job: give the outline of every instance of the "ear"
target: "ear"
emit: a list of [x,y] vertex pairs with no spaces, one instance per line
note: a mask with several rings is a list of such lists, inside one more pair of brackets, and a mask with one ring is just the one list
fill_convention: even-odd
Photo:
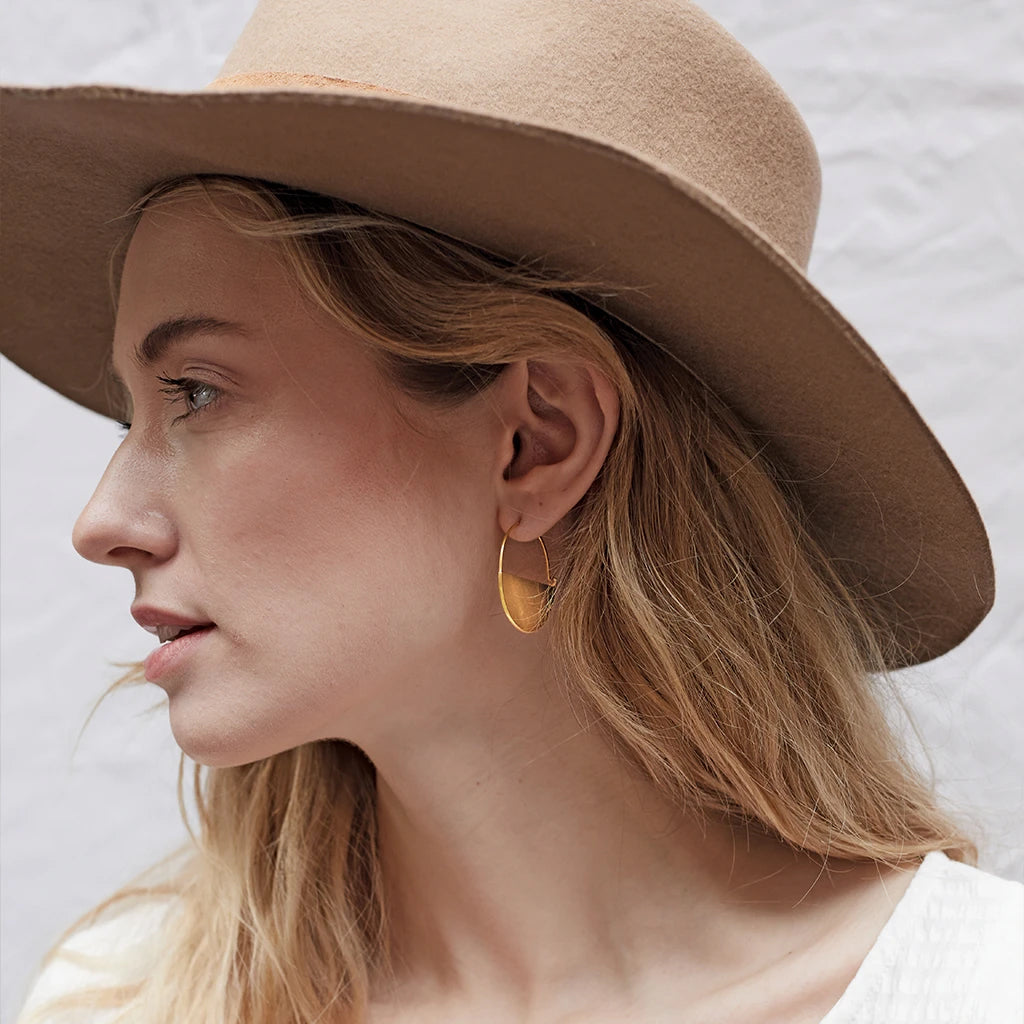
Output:
[[509,538],[519,542],[533,540],[553,529],[587,492],[603,465],[619,424],[620,406],[618,394],[607,376],[592,363],[529,359],[510,364],[499,379],[496,398],[502,422],[503,471],[498,485],[499,523],[502,533],[515,526]]

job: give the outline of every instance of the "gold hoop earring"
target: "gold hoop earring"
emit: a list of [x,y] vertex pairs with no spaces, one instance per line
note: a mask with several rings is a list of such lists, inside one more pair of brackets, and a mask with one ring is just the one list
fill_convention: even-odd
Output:
[[499,551],[498,586],[502,607],[507,618],[516,629],[524,633],[536,632],[544,624],[553,603],[557,579],[551,577],[546,548],[541,537],[537,538],[544,552],[546,584],[503,572],[503,554],[505,545],[513,525],[505,534]]

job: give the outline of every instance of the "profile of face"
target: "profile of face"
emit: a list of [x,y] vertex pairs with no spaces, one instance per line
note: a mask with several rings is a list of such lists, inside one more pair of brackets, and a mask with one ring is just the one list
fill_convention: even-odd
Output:
[[[525,363],[510,365],[491,390],[450,411],[427,408],[401,396],[383,379],[367,352],[306,298],[279,261],[270,242],[238,236],[195,200],[175,200],[144,211],[126,254],[112,347],[113,366],[129,394],[131,424],[73,530],[73,546],[88,560],[129,569],[135,580],[135,608],[146,605],[214,626],[156,681],[167,692],[172,731],[183,752],[206,765],[244,764],[313,740],[338,736],[371,748],[406,729],[454,727],[483,680],[502,678],[540,636],[518,634],[502,614],[496,583],[497,554],[504,528],[518,521],[514,435],[525,426],[510,419],[520,407],[529,419]],[[563,432],[570,457],[535,469],[571,475],[551,478],[569,507],[582,495],[604,458],[614,429],[594,401],[593,443],[560,413],[536,425],[555,449]],[[158,325],[186,317],[236,324],[179,335],[147,366],[140,345]],[[170,386],[159,377],[185,379],[187,386]]]

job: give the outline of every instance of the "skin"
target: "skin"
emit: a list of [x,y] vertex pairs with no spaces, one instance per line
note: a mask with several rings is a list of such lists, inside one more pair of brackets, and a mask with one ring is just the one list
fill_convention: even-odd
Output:
[[[670,805],[576,718],[547,675],[548,630],[519,634],[503,615],[496,586],[497,553],[505,530],[519,523],[506,547],[506,569],[539,579],[544,567],[537,536],[543,536],[557,577],[560,525],[594,480],[611,446],[619,415],[617,395],[599,371],[554,360],[512,363],[486,394],[444,414],[403,399],[387,387],[360,346],[308,303],[264,243],[234,235],[190,199],[146,211],[127,252],[113,342],[113,364],[130,392],[133,422],[73,529],[73,546],[86,559],[131,570],[138,600],[217,624],[181,669],[161,678],[174,737],[186,755],[207,766],[242,765],[317,739],[336,737],[357,743],[378,766],[382,869],[396,927],[399,985],[374,995],[373,1022],[676,1021],[683,1006],[698,1020],[817,1022],[841,995],[914,874],[804,856],[760,834],[738,833],[712,818],[705,827]],[[145,371],[132,360],[133,348],[157,322],[184,313],[242,321],[247,335],[192,336]],[[214,388],[192,390],[193,418],[173,422],[188,407],[163,395],[156,373],[193,378]]]

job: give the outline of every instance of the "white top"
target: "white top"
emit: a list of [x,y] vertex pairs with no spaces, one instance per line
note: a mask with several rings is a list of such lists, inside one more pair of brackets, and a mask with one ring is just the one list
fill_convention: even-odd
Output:
[[931,851],[925,858],[838,1003],[826,1015],[820,1024],[1024,1024],[1024,883],[1011,881],[951,859],[940,851]]
[[[174,899],[165,897],[134,905],[71,936],[59,949],[101,958],[100,964],[75,963],[56,954],[55,958],[37,977],[14,1024],[22,1024],[30,1012],[57,997],[81,989],[141,980],[144,974],[137,966],[159,955],[157,945],[158,929]],[[80,1009],[49,1014],[41,1020],[64,1024],[99,1024],[113,1019],[119,1011],[115,1009],[84,1006]],[[119,966],[115,961],[117,954],[126,958]]]
[[[839,1002],[826,1014],[820,1024],[1024,1024],[1024,885],[949,859],[942,851],[932,851],[924,859]],[[66,945],[75,950],[104,953],[140,941],[147,929],[151,931],[166,910],[142,907],[83,931]],[[113,978],[57,960],[38,977],[21,1014],[51,997],[93,981],[104,982]],[[108,1014],[86,1010],[74,1024],[96,1024]]]

